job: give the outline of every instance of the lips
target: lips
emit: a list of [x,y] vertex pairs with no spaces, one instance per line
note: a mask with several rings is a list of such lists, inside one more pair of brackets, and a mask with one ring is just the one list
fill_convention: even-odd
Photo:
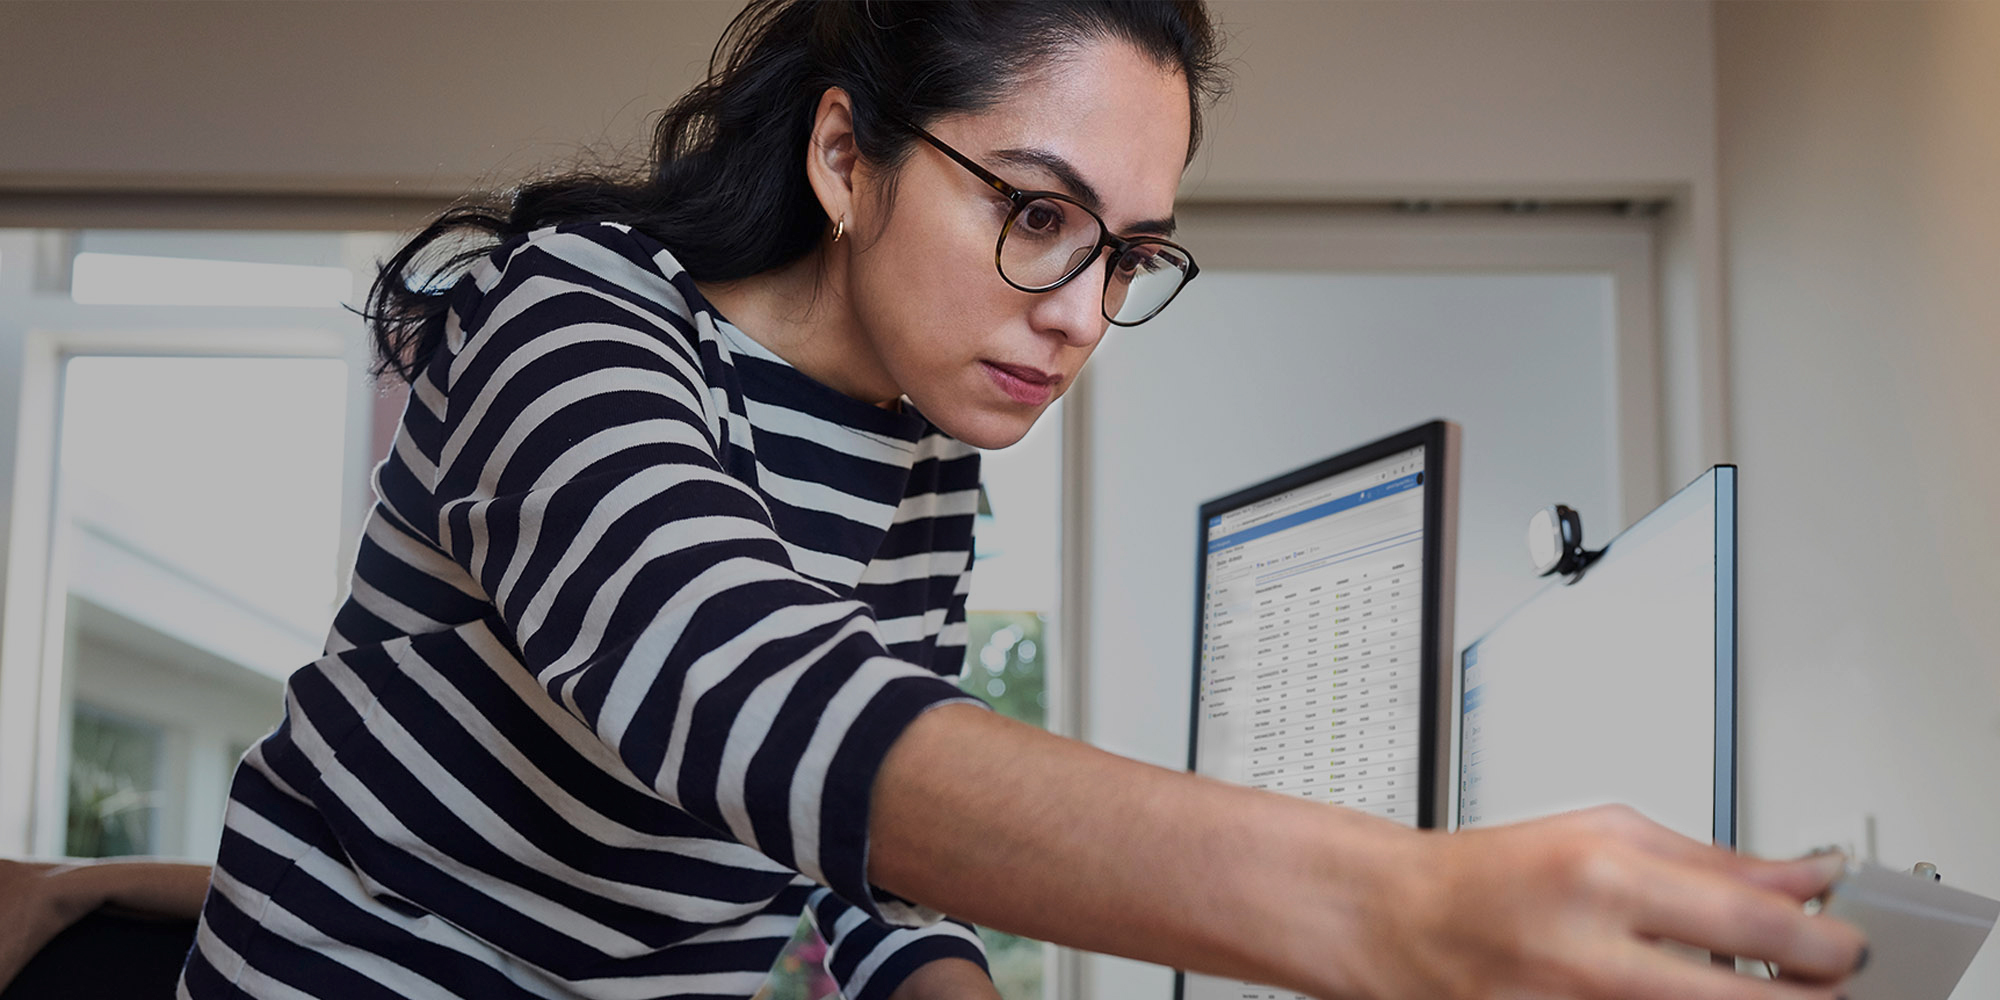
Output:
[[1032,367],[986,361],[982,363],[997,386],[1013,401],[1026,405],[1039,405],[1049,400],[1062,377]]
[[1061,376],[1044,372],[1033,367],[989,362],[987,364],[1021,381],[1037,385],[1052,386],[1061,380]]

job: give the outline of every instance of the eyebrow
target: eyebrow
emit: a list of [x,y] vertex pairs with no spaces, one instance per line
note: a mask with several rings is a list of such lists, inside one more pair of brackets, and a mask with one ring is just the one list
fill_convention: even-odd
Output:
[[[1055,178],[1068,192],[1092,211],[1103,214],[1102,200],[1094,187],[1062,156],[1046,150],[1031,148],[1009,148],[994,151],[989,155],[995,160],[1027,167],[1039,168]],[[1176,218],[1170,215],[1162,219],[1146,220],[1136,223],[1128,232],[1171,236],[1177,228]]]

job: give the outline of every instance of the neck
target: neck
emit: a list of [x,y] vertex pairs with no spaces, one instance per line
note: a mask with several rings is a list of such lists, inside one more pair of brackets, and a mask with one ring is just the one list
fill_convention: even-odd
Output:
[[696,282],[700,291],[737,329],[806,375],[846,395],[886,408],[896,408],[901,393],[889,378],[843,292],[844,254],[828,255],[824,244],[791,264],[729,282]]

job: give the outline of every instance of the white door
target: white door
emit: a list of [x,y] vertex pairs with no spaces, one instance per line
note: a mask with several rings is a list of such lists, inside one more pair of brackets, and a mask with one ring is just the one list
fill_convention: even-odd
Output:
[[[1078,449],[1066,488],[1081,489],[1081,516],[1066,527],[1082,537],[1081,601],[1067,609],[1081,625],[1081,736],[1108,749],[1175,769],[1186,767],[1193,661],[1197,508],[1203,502],[1435,417],[1463,426],[1455,652],[1536,589],[1524,543],[1527,516],[1547,503],[1565,502],[1582,512],[1588,537],[1602,541],[1660,499],[1656,349],[1652,327],[1651,232],[1647,220],[1442,220],[1319,218],[1227,211],[1194,215],[1182,233],[1204,270],[1160,317],[1135,329],[1113,329],[1091,366],[1072,440]],[[1068,974],[1080,997],[1167,997],[1167,970],[1090,955]]]

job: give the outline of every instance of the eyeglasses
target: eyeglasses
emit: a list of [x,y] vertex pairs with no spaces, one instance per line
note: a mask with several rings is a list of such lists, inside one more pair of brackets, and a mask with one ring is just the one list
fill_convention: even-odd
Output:
[[1070,196],[1055,192],[1017,189],[914,123],[902,123],[1009,200],[1012,205],[996,244],[996,267],[1009,286],[1031,293],[1053,292],[1089,268],[1103,249],[1110,248],[1112,265],[1107,268],[1102,304],[1103,316],[1114,325],[1135,326],[1157,315],[1199,271],[1190,253],[1178,244],[1156,237],[1122,237],[1112,234],[1099,215]]

